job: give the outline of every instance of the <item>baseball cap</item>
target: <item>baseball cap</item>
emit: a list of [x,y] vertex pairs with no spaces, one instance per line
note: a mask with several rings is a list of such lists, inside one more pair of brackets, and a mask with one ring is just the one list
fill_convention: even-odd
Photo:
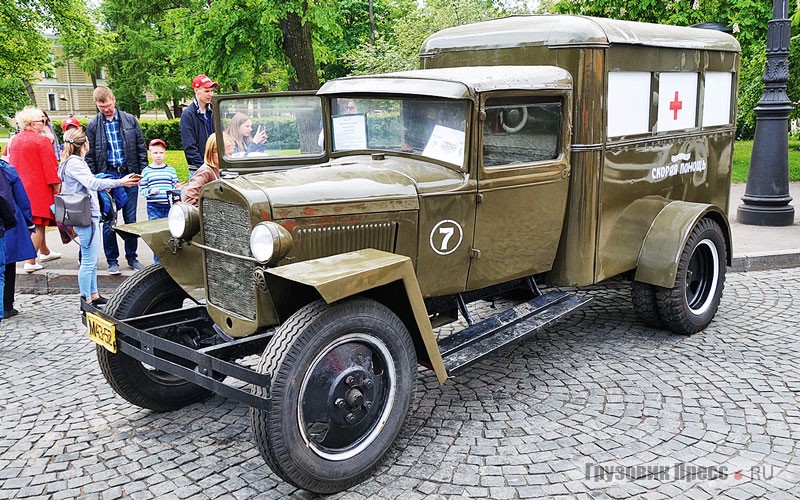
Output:
[[71,116],[63,120],[61,124],[62,131],[65,132],[71,127],[76,127],[80,128],[82,126],[81,125],[77,118]]
[[219,86],[217,82],[212,81],[209,77],[204,74],[196,75],[192,81],[192,86],[194,90],[201,87],[217,87]]
[[165,142],[165,141],[159,138],[153,138],[149,143],[148,147],[155,145],[159,145],[163,146],[166,150],[167,146]]

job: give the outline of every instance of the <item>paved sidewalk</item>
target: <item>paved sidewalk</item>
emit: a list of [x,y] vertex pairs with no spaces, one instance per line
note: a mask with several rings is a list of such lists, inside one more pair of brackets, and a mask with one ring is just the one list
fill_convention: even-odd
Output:
[[[800,267],[800,209],[795,211],[795,225],[779,228],[742,225],[736,222],[736,212],[746,188],[746,184],[733,184],[731,191],[729,214],[733,236],[733,271],[746,271]],[[61,259],[44,263],[45,269],[29,274],[22,271],[22,263],[18,264],[18,275],[16,288],[19,293],[77,293],[78,247],[76,243],[62,244],[56,229],[52,227],[47,234],[47,241],[51,249],[64,254]],[[124,247],[122,241],[118,236],[121,254],[122,275],[109,276],[103,254],[98,265],[98,284],[101,292],[109,293],[134,272],[128,268],[124,258]],[[139,245],[139,260],[146,265],[153,263],[153,253],[141,239]],[[800,183],[790,183],[790,193],[794,200],[793,204],[800,202]],[[138,220],[147,220],[144,199],[139,199]]]
[[775,269],[800,266],[800,210],[797,206],[800,202],[800,183],[790,183],[790,194],[793,199],[792,203],[795,207],[795,220],[794,225],[785,227],[765,227],[739,224],[736,220],[738,206],[742,204],[741,197],[745,194],[746,184],[732,184],[729,208],[729,216],[733,237],[733,253],[734,261],[733,270],[740,271]]

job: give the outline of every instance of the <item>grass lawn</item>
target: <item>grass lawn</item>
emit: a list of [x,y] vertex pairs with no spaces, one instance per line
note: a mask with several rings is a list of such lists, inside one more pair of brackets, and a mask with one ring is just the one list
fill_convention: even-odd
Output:
[[[747,177],[752,151],[753,141],[737,141],[734,146],[734,160],[732,178],[733,183],[742,183],[747,181]],[[800,181],[800,140],[793,140],[789,139],[789,181]]]
[[175,168],[177,175],[181,182],[187,182],[189,177],[188,172],[188,166],[183,151],[179,149],[177,150],[170,150],[166,152],[165,163]]

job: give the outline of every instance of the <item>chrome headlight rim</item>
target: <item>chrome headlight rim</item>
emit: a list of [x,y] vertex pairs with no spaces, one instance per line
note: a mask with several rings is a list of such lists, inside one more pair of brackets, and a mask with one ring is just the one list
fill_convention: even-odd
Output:
[[174,204],[170,209],[167,219],[170,233],[173,237],[185,240],[189,240],[200,231],[200,217],[198,208],[186,203],[180,202]]
[[292,244],[292,238],[288,231],[280,225],[271,221],[263,221],[254,226],[250,234],[250,248],[251,254],[256,261],[263,265],[269,265],[274,264],[281,260],[290,251]]

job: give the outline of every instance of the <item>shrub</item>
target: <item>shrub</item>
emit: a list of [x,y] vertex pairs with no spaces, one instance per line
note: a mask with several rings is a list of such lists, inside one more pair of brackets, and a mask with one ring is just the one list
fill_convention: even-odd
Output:
[[147,145],[152,138],[160,138],[166,142],[169,150],[182,150],[182,145],[180,129],[180,119],[174,119],[172,120],[140,120],[139,122]]
[[[143,119],[139,121],[145,141],[146,146],[152,138],[160,138],[166,142],[169,150],[182,150],[182,145],[180,131],[180,119],[166,120],[157,120]],[[63,142],[63,133],[61,127],[61,121],[53,123],[59,142]],[[85,130],[90,120],[79,119],[80,124]]]

